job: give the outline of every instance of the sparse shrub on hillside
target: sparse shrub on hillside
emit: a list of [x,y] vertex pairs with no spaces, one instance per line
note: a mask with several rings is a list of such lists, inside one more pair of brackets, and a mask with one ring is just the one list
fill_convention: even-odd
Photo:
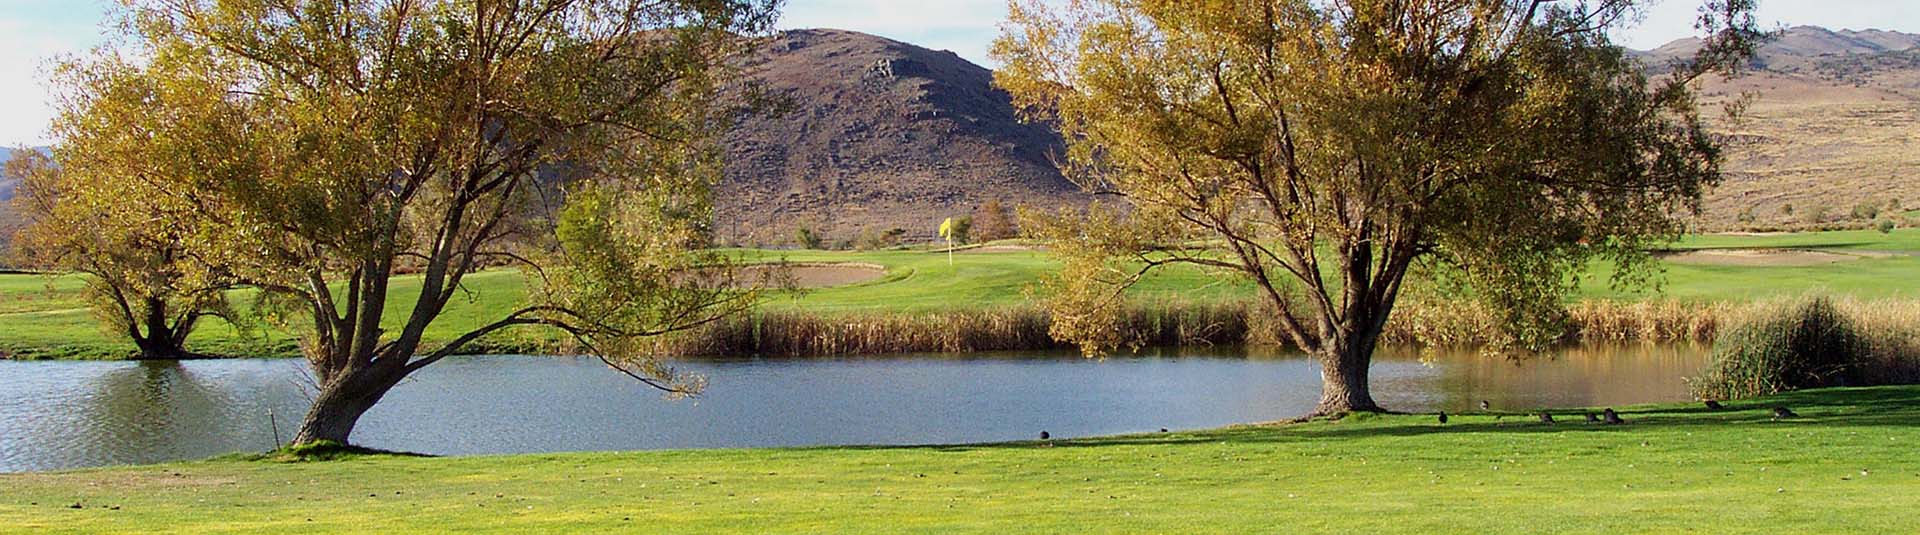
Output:
[[801,226],[795,230],[796,244],[803,249],[821,249],[823,245],[823,239],[819,234],[809,227]]
[[1794,205],[1790,203],[1782,204],[1781,210],[1781,214],[1787,216],[1792,216],[1794,213]]
[[1756,222],[1756,217],[1754,213],[1754,207],[1750,206],[1741,211],[1737,216],[1738,221],[1743,224],[1750,224]]
[[970,216],[961,216],[963,217],[954,218],[949,229],[951,243],[957,245],[963,245],[972,243],[972,226],[973,218]]
[[857,237],[852,241],[852,248],[859,250],[875,250],[884,249],[900,245],[907,231],[897,227],[884,230],[878,230],[871,228],[863,229]]
[[991,241],[1017,237],[1019,233],[1018,227],[1011,210],[998,200],[989,200],[980,207],[972,218],[972,237],[983,243]]
[[1864,202],[1854,206],[1850,215],[1852,219],[1859,220],[1872,220],[1876,218],[1880,215],[1881,206],[1877,203],[1871,202]]
[[1829,217],[1829,209],[1823,205],[1816,205],[1804,211],[1804,222],[1808,224],[1820,224],[1828,221]]
[[1895,230],[1896,225],[1892,219],[1881,219],[1875,224],[1875,229],[1884,234],[1888,234]]

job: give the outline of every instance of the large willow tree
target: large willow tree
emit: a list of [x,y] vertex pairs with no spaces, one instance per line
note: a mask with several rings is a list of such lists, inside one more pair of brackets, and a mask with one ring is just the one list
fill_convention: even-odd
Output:
[[1649,272],[1647,246],[1677,235],[1705,189],[1719,180],[1720,150],[1706,130],[1689,82],[1707,73],[1732,68],[1750,54],[1756,39],[1748,0],[1715,0],[1703,9],[1699,25],[1710,37],[1698,56],[1655,79],[1608,39],[1608,32],[1631,20],[1645,2],[1630,0],[1070,0],[1065,3],[1017,2],[993,53],[1007,65],[996,80],[1033,114],[1062,125],[1077,180],[1091,189],[1123,198],[1126,210],[1055,219],[1038,233],[1053,238],[1066,268],[1054,282],[1055,334],[1096,352],[1114,343],[1110,325],[1121,290],[1155,267],[1185,264],[1223,270],[1252,280],[1286,338],[1321,361],[1324,382],[1317,415],[1380,410],[1368,390],[1368,367],[1378,339],[1412,273],[1435,273],[1499,310],[1522,341],[1543,339],[1580,270],[1596,257],[1612,260],[1626,281]]
[[[727,62],[771,28],[775,0],[308,0],[140,0],[130,4],[130,43],[141,62],[98,59],[69,67],[69,112],[110,119],[66,118],[92,132],[65,132],[73,139],[115,139],[168,161],[165,172],[137,176],[187,211],[173,224],[189,231],[188,249],[263,294],[261,307],[300,336],[319,391],[295,441],[347,441],[358,418],[404,378],[489,335],[515,326],[540,326],[566,333],[584,351],[651,386],[675,393],[695,393],[702,383],[647,355],[647,337],[691,327],[751,305],[756,294],[719,255],[701,252],[718,165],[709,140],[723,111],[714,104],[728,79]],[[476,270],[507,264],[525,270],[533,287],[528,303],[443,344],[422,339]],[[406,291],[392,282],[403,270],[419,273]]]

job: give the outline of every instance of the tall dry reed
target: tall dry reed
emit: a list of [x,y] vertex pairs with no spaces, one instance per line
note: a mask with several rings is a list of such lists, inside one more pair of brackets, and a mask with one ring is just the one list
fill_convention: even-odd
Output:
[[[762,355],[769,356],[809,356],[886,353],[1072,349],[1048,336],[1049,316],[1043,308],[1031,305],[921,312],[873,312],[811,313],[799,311],[770,311],[726,320],[659,340],[659,353],[684,356]],[[1590,301],[1570,306],[1565,343],[1602,342],[1711,342],[1730,325],[1742,325],[1773,313],[1784,304],[1783,300],[1737,304],[1666,301],[1632,302]],[[1264,305],[1240,302],[1156,302],[1131,305],[1118,328],[1125,345],[1165,347],[1220,346],[1288,346]],[[1458,303],[1407,303],[1398,308],[1382,337],[1384,344],[1438,347],[1481,347],[1503,343],[1495,315],[1481,307]],[[1859,302],[1836,301],[1833,305],[1873,333],[1920,333],[1920,301]],[[1879,348],[1871,354],[1907,354],[1920,345],[1920,337],[1887,335],[1870,337]]]
[[1713,359],[1705,373],[1689,381],[1696,395],[1705,399],[1728,399],[1761,396],[1802,388],[1920,383],[1920,303],[1905,301],[1861,301],[1811,297],[1789,302],[1775,301],[1754,304],[1745,309],[1745,317],[1733,324],[1715,343]]

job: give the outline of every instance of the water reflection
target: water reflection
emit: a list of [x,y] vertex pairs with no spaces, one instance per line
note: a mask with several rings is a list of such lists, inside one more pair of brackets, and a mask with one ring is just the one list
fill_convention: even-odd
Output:
[[[660,448],[942,443],[1026,439],[1044,429],[1062,437],[1204,427],[1296,417],[1317,402],[1318,367],[1296,353],[1224,350],[1142,353],[1092,360],[1065,353],[1010,353],[815,359],[720,359],[686,364],[712,379],[707,395],[692,401],[671,402],[588,359],[544,357],[474,357],[445,361],[401,385],[362,420],[355,439],[369,446],[438,454],[464,454]],[[198,458],[240,450],[266,450],[276,443],[267,411],[277,414],[283,439],[311,400],[299,359],[156,362],[0,362],[0,472]],[[1549,356],[1515,362],[1470,351],[1384,350],[1372,369],[1375,398],[1392,409],[1465,411],[1484,399],[1505,410],[1642,403],[1686,399],[1683,377],[1701,369],[1706,351],[1693,347],[1618,346],[1571,349]]]
[[1696,374],[1703,368],[1708,348],[1700,345],[1668,345],[1634,344],[1622,345],[1571,347],[1536,356],[1517,358],[1482,355],[1479,351],[1468,349],[1444,350],[1397,348],[1384,351],[1375,362],[1430,362],[1441,372],[1430,387],[1416,390],[1432,392],[1435,396],[1418,405],[1425,410],[1465,411],[1485,399],[1497,410],[1521,410],[1602,405],[1624,405],[1689,399],[1685,378]]

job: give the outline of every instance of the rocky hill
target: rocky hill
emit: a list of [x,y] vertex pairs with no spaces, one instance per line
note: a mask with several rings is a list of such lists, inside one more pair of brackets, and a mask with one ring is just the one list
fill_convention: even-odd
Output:
[[750,75],[788,106],[784,114],[746,116],[726,135],[727,172],[717,197],[716,237],[727,243],[769,244],[789,242],[801,226],[835,241],[900,227],[908,240],[931,240],[941,219],[969,214],[986,201],[1048,205],[1085,202],[1078,188],[1063,178],[1053,162],[1063,150],[1060,135],[1048,126],[1020,122],[1007,94],[992,86],[992,72],[957,55],[858,32],[817,29],[784,32],[745,64]]
[[[746,63],[752,76],[792,105],[785,115],[745,117],[726,137],[728,170],[717,199],[716,235],[726,243],[769,244],[788,243],[803,226],[834,241],[893,228],[906,229],[908,239],[930,239],[941,218],[967,214],[984,201],[1049,205],[1087,202],[1052,163],[1063,147],[1059,134],[1044,126],[1019,122],[1006,94],[991,87],[992,72],[952,54],[857,32],[819,29],[786,32]],[[1920,204],[1920,35],[1878,30],[1852,31],[1803,26],[1788,29],[1759,52],[1752,70],[1740,78],[1704,81],[1703,93],[1711,105],[1754,94],[1744,121],[1720,124],[1728,143],[1728,181],[1708,195],[1700,228],[1708,230],[1791,228],[1867,224],[1885,212],[1902,212]],[[1682,39],[1637,55],[1654,70],[1697,49],[1698,39]]]
[[[1728,143],[1727,181],[1708,195],[1702,227],[1711,230],[1808,228],[1841,225],[1860,225],[1920,206],[1920,35],[1875,30],[1855,31],[1805,26],[1790,28],[1759,51],[1752,70],[1739,78],[1707,80],[1702,87],[1708,101],[1725,102],[1746,94],[1754,97],[1744,121],[1721,124]],[[1685,38],[1640,55],[1652,66],[1693,52],[1699,41]]]

